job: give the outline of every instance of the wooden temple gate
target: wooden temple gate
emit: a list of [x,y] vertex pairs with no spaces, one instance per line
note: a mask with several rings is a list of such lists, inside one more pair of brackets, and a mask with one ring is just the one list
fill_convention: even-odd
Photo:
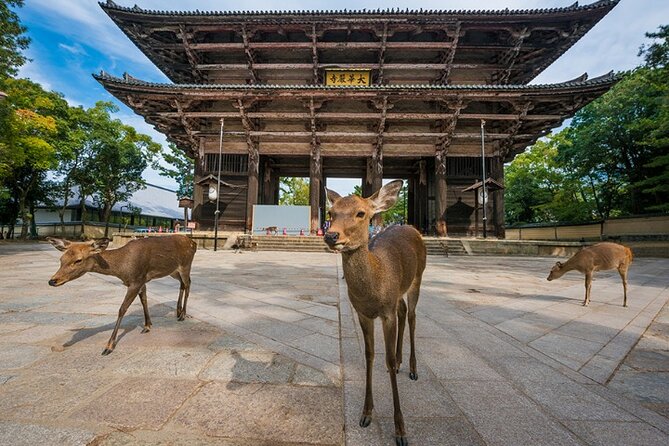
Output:
[[[216,173],[220,162],[225,185],[221,191],[221,229],[251,230],[253,204],[277,204],[280,176],[310,177],[311,230],[315,232],[324,203],[323,188],[328,177],[362,177],[365,196],[379,188],[384,177],[409,180],[409,222],[424,232],[445,235],[473,234],[475,202],[462,190],[481,179],[481,120],[486,120],[486,176],[503,185],[504,164],[586,104],[608,90],[617,79],[611,74],[588,80],[587,75],[562,83],[546,85],[527,85],[617,4],[617,0],[602,0],[589,5],[546,10],[504,11],[440,11],[264,12],[176,13],[120,7],[109,1],[102,7],[135,44],[175,83],[150,83],[126,75],[116,78],[105,73],[95,76],[107,90],[134,110],[196,160],[195,219],[202,229],[212,228],[215,205],[206,198],[208,176]],[[504,191],[497,190],[487,204],[489,233],[504,237]],[[218,160],[220,119],[225,121],[223,156]]]

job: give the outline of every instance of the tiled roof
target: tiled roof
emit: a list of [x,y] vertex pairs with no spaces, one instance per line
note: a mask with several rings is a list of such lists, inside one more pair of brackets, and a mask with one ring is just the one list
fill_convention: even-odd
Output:
[[256,11],[177,11],[151,10],[143,9],[137,6],[131,7],[120,6],[111,0],[99,3],[104,9],[128,12],[145,15],[160,16],[188,16],[192,17],[219,16],[227,17],[234,16],[268,16],[276,18],[290,17],[355,16],[418,16],[431,17],[438,16],[503,16],[549,14],[556,14],[570,12],[585,11],[603,8],[611,9],[621,0],[600,0],[593,3],[580,6],[578,1],[567,7],[533,9],[511,10],[507,8],[502,10],[449,10],[405,9],[393,8],[389,9],[331,10],[318,10]]
[[549,84],[519,85],[488,85],[426,84],[414,84],[406,85],[402,84],[359,86],[294,85],[258,84],[180,84],[158,83],[143,81],[126,74],[122,77],[115,77],[103,71],[92,76],[102,84],[111,84],[175,90],[246,91],[271,90],[311,90],[318,91],[322,90],[339,91],[343,90],[366,91],[433,91],[437,90],[452,91],[504,91],[527,90],[552,90],[564,88],[583,87],[589,87],[603,85],[611,85],[619,80],[621,76],[612,71],[604,75],[587,80],[587,73],[575,79],[559,83]]

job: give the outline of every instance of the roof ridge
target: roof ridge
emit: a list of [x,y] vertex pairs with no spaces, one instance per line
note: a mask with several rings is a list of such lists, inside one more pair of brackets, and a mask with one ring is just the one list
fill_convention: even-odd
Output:
[[612,70],[606,74],[588,79],[587,73],[574,79],[556,83],[528,84],[503,84],[497,85],[489,84],[400,84],[361,86],[333,86],[306,84],[294,84],[290,85],[276,84],[177,84],[145,81],[128,75],[121,77],[114,76],[104,71],[92,76],[101,83],[105,81],[121,84],[176,89],[193,89],[226,90],[240,89],[249,90],[290,89],[313,90],[386,90],[418,89],[423,90],[480,90],[484,89],[511,90],[538,88],[548,88],[580,86],[590,86],[618,81],[623,75]]
[[99,1],[99,5],[105,10],[114,10],[149,15],[192,16],[233,16],[237,15],[258,16],[264,15],[279,16],[293,15],[308,16],[331,15],[421,15],[425,16],[436,15],[522,15],[556,13],[590,10],[609,7],[613,9],[621,0],[600,0],[584,5],[579,5],[578,1],[569,6],[564,7],[521,9],[476,10],[472,9],[449,10],[398,8],[357,9],[327,10],[292,10],[244,11],[234,10],[202,11],[198,10],[184,11],[176,11],[144,9],[135,4],[133,7],[120,6],[111,0],[105,2]]

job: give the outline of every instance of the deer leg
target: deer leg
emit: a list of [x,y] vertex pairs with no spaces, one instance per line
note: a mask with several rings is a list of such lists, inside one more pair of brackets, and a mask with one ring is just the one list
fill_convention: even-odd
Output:
[[627,277],[627,267],[623,265],[621,265],[618,269],[618,271],[621,277],[623,285],[624,294],[624,298],[623,307],[627,307],[627,284],[628,286]]
[[403,299],[400,299],[398,309],[398,332],[396,350],[396,371],[398,374],[402,361],[402,356],[403,338],[404,330],[406,322],[407,308],[406,304]]
[[183,304],[181,308],[181,314],[178,320],[183,321],[186,317],[187,313],[186,312],[186,308],[190,290],[190,283],[191,285],[190,279],[189,272],[188,275],[183,274],[182,279],[182,283],[184,287],[184,293]]
[[359,425],[362,427],[367,427],[370,425],[372,418],[372,411],[374,406],[372,392],[372,377],[374,357],[374,320],[366,317],[358,313],[358,318],[363,334],[365,348],[366,370],[366,380],[365,399],[362,414],[360,418]]
[[143,285],[139,293],[140,300],[143,307],[144,317],[145,323],[144,328],[141,333],[146,333],[150,331],[152,326],[148,308],[147,295],[146,285]]
[[384,335],[384,341],[386,353],[386,364],[389,374],[391,383],[394,409],[395,441],[397,446],[408,446],[402,412],[401,412],[397,382],[397,376],[394,372],[396,365],[395,350],[395,346],[397,335],[397,319],[394,314],[390,317],[386,316],[382,317],[382,323]]
[[583,306],[587,306],[589,304],[590,300],[590,294],[592,282],[592,273],[586,273],[585,276],[585,299],[583,305]]
[[102,355],[107,355],[111,353],[114,349],[116,344],[116,338],[119,327],[123,317],[131,303],[133,302],[137,295],[141,287],[139,286],[129,286],[127,291],[123,302],[119,310],[118,316],[115,327],[108,342],[107,347],[103,350]]
[[176,315],[179,320],[180,320],[182,311],[183,299],[185,288],[185,287],[184,283],[179,274],[180,273],[176,273],[172,275],[171,276],[180,282],[180,286],[179,297],[177,302]]
[[419,296],[420,286],[420,280],[414,282],[408,292],[408,316],[410,339],[410,346],[411,350],[410,355],[410,379],[414,381],[418,379],[417,374],[417,370],[415,350],[415,339],[416,317],[415,311]]

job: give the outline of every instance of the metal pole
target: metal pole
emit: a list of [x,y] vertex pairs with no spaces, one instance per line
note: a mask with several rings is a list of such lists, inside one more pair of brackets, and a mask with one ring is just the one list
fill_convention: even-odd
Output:
[[487,236],[486,221],[487,223],[486,202],[486,177],[485,154],[485,120],[481,120],[481,139],[482,161],[482,192],[483,190],[482,199],[482,208],[483,212],[482,216],[483,236],[484,240]]
[[224,120],[225,119],[221,118],[219,149],[218,169],[217,184],[217,189],[216,208],[215,212],[214,245],[214,251],[217,251],[218,230],[219,224],[220,211],[219,207],[220,201],[221,170],[222,160],[223,135],[224,129]]

